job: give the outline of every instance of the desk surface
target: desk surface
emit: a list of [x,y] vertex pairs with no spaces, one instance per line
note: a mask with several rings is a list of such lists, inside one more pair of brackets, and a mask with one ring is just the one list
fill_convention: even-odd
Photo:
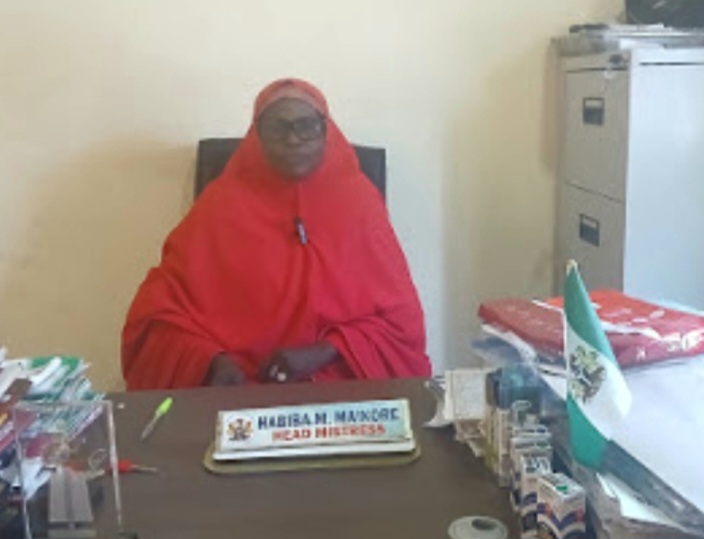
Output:
[[[492,475],[465,447],[453,441],[451,432],[425,429],[421,426],[433,413],[433,399],[418,380],[397,380],[381,382],[352,382],[317,385],[299,384],[280,386],[206,389],[168,392],[175,398],[173,407],[146,444],[139,443],[139,433],[167,392],[141,392],[111,395],[115,403],[124,405],[115,407],[119,455],[141,464],[158,466],[160,472],[157,476],[134,474],[121,477],[125,526],[145,539],[218,538],[303,538],[370,539],[394,537],[409,539],[446,538],[448,525],[456,518],[467,515],[489,515],[506,522],[510,529],[509,537],[518,537],[516,519],[509,506],[507,492],[498,488]],[[314,402],[345,401],[405,397],[411,401],[413,423],[422,452],[421,459],[407,466],[378,469],[313,471],[237,476],[216,476],[206,472],[201,463],[204,452],[214,436],[216,414],[218,410]]]

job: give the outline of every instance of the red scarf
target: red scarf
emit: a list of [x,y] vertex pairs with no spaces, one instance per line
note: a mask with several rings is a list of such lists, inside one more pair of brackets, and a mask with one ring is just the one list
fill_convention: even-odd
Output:
[[[310,345],[325,339],[336,347],[343,358],[314,375],[316,380],[428,376],[431,367],[425,352],[425,332],[420,304],[403,254],[391,226],[380,193],[361,172],[353,149],[333,122],[328,119],[325,158],[310,178],[297,182],[281,178],[265,161],[255,127],[251,128],[219,178],[212,182],[165,242],[161,264],[149,272],[130,309],[122,338],[122,367],[129,389],[188,387],[202,385],[213,356],[222,351],[236,356],[249,381],[256,381],[257,367],[278,348]],[[299,91],[306,90],[322,112],[328,111],[322,96],[305,83],[287,81]],[[302,245],[294,223],[297,217],[303,224],[309,243]],[[260,94],[255,119],[272,93],[272,86]]]

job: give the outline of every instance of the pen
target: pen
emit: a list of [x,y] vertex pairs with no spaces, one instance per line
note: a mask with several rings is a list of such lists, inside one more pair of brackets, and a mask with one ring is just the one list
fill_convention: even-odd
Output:
[[145,427],[140,437],[141,441],[145,441],[152,433],[160,420],[169,410],[173,402],[173,398],[169,397],[162,402],[156,410],[152,418],[149,422]]
[[[158,473],[158,469],[154,467],[140,465],[136,464],[129,460],[119,459],[117,465],[117,470],[119,474],[136,473],[145,473],[154,474]],[[109,473],[113,471],[108,468]]]

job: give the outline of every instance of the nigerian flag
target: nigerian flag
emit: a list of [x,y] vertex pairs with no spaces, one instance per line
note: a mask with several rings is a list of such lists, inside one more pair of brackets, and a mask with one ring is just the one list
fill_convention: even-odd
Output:
[[572,454],[575,460],[581,464],[593,468],[599,467],[608,443],[616,429],[630,409],[631,394],[588,295],[575,262],[569,262],[567,268],[567,276],[564,287],[565,345],[565,357],[568,367],[568,389],[567,404]]

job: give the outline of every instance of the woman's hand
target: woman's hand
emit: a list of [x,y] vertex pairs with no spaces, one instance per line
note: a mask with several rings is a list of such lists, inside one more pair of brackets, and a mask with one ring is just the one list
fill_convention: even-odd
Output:
[[334,346],[325,342],[305,347],[279,349],[266,361],[261,365],[259,374],[261,382],[269,382],[284,383],[308,379],[313,374],[335,360],[339,358],[339,353]]
[[220,353],[212,359],[208,373],[206,377],[205,384],[209,386],[227,386],[240,385],[244,384],[246,378],[243,372],[237,364],[235,359],[232,355],[225,353]]

